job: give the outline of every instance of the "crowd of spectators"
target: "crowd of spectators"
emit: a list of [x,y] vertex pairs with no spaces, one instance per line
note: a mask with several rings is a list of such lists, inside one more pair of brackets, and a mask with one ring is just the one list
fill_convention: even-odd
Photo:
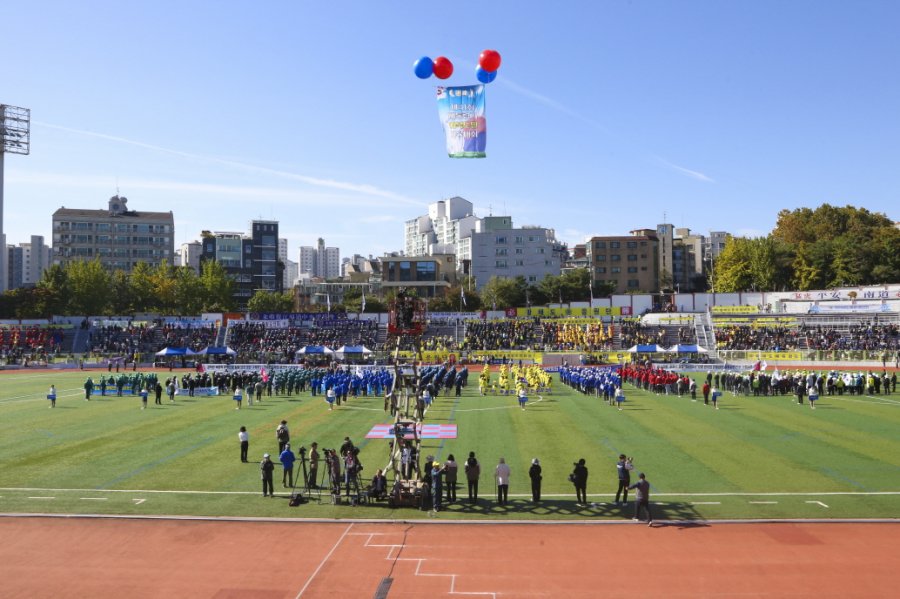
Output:
[[19,361],[28,358],[45,360],[61,351],[64,335],[63,329],[56,327],[44,327],[24,325],[7,327],[0,329],[0,354],[9,362]]
[[900,328],[895,324],[862,323],[857,325],[850,325],[848,331],[842,331],[832,328],[820,326],[804,327],[804,334],[807,346],[811,349],[828,351],[835,350],[860,350],[871,351],[886,350],[895,351],[900,349]]
[[541,322],[541,334],[540,343],[543,348],[553,351],[585,351],[589,352],[607,349],[614,349],[614,327],[598,321],[578,322],[563,322],[550,320]]
[[805,337],[799,328],[790,328],[782,326],[724,325],[715,327],[716,342],[718,350],[752,350],[773,351],[794,350],[801,349],[801,345]]
[[167,324],[156,328],[161,332],[161,339],[162,347],[157,347],[157,351],[167,347],[177,348],[188,347],[193,351],[199,351],[215,343],[218,332],[218,328],[213,324],[201,326],[190,326]]
[[370,349],[374,349],[377,341],[378,324],[374,321],[368,320],[335,320],[322,326],[315,326],[309,329],[306,338],[307,345],[321,345],[336,349],[344,345],[355,346],[364,346]]
[[510,319],[486,322],[478,321],[467,321],[462,349],[498,350],[521,349],[536,349],[540,347],[540,338],[534,333],[535,323],[532,319]]
[[292,362],[296,352],[302,345],[302,327],[292,326],[284,328],[267,328],[264,324],[238,322],[229,324],[229,330],[226,340],[227,345],[237,353],[237,362]]
[[236,352],[238,361],[290,363],[294,360],[297,351],[307,346],[323,346],[336,350],[343,346],[364,346],[372,351],[376,349],[378,322],[366,320],[359,321],[353,320],[332,319],[312,324],[315,326],[291,326],[280,328],[269,328],[262,324],[237,322],[230,325],[226,344]]
[[92,353],[107,355],[112,354],[131,355],[136,353],[156,351],[155,346],[155,331],[153,327],[143,323],[137,326],[129,322],[121,325],[107,325],[95,327],[89,332],[88,347]]
[[622,322],[621,331],[621,348],[626,349],[636,345],[644,345],[663,344],[665,337],[665,330],[660,327],[653,325],[647,325],[642,323],[638,320],[627,320]]

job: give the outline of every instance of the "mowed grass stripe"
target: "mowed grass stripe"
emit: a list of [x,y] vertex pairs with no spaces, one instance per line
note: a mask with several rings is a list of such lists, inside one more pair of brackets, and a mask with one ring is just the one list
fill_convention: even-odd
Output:
[[855,418],[853,410],[840,410],[826,403],[813,412],[806,403],[802,405],[783,401],[771,402],[766,401],[773,398],[742,398],[737,401],[745,402],[754,409],[746,410],[749,418],[765,421],[769,425],[788,430],[820,443],[820,447],[838,447],[848,454],[853,454],[872,460],[887,461],[894,465],[900,465],[900,442],[896,433],[891,438],[881,434],[883,420],[879,418],[869,418],[863,422]]
[[[860,461],[871,463],[869,458],[847,451],[843,451],[823,439],[811,434],[821,410],[813,412],[807,406],[805,410],[787,403],[770,401],[775,398],[759,398],[733,397],[729,395],[720,411],[707,409],[721,424],[723,414],[738,414],[740,419],[729,422],[729,433],[733,438],[731,444],[739,447],[738,459],[747,450],[759,452],[762,442],[776,455],[764,464],[764,489],[770,489],[773,483],[784,489],[824,488],[838,490],[859,487],[846,477],[836,476],[824,469],[823,465],[844,468]],[[868,443],[864,435],[859,435],[857,447]],[[691,405],[702,405],[675,398],[676,405],[686,401]],[[724,453],[730,453],[728,445],[724,445]],[[764,463],[754,461],[759,469]],[[743,478],[750,472],[741,472]]]
[[633,391],[632,395],[650,410],[640,420],[650,435],[666,440],[670,447],[663,457],[663,476],[670,480],[672,470],[678,478],[664,490],[668,492],[687,491],[696,492],[715,489],[738,491],[755,491],[768,490],[771,479],[787,479],[796,472],[795,465],[782,454],[769,448],[766,443],[769,436],[766,431],[758,430],[742,439],[737,436],[744,431],[743,411],[735,406],[722,406],[719,410],[675,396],[659,396],[641,391]]

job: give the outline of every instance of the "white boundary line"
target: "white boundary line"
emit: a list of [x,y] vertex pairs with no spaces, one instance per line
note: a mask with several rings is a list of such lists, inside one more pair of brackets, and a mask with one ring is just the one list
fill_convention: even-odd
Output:
[[323,559],[304,585],[297,594],[296,599],[300,598],[313,580],[331,557],[335,551],[353,527],[353,523],[350,523],[328,553]]
[[[658,493],[653,493],[651,497],[756,497],[803,496],[896,496],[900,495],[900,491],[814,491],[810,492],[728,492],[680,493],[676,492]],[[257,491],[224,491],[125,489],[49,488],[27,487],[21,488],[15,487],[0,487],[0,491],[14,491],[29,492],[33,491],[48,492],[92,492],[115,493],[144,493],[167,494],[222,495],[258,495]],[[547,497],[571,497],[573,493],[557,493],[553,494],[541,493]],[[531,493],[514,494],[510,493],[509,497],[531,497]],[[593,494],[594,497],[600,497],[600,494]]]
[[[455,519],[451,520],[431,519],[410,519],[314,518],[243,517],[229,516],[130,515],[77,513],[73,514],[51,513],[10,513],[0,512],[0,518],[48,518],[71,519],[194,521],[254,523],[309,524],[329,524],[340,525],[349,524],[426,525],[449,526],[460,524],[471,525],[497,525],[581,526],[588,525],[621,525],[634,526],[631,519],[614,520],[610,519],[537,520],[503,519],[479,520]],[[900,525],[900,518],[821,518],[750,518],[675,520],[655,520],[661,526],[731,524],[789,523],[812,524],[889,524]]]

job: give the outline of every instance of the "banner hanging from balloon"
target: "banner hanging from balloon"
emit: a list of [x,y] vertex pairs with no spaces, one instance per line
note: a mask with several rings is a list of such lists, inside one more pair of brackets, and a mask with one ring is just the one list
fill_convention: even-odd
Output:
[[437,96],[439,115],[445,134],[448,155],[453,158],[485,158],[486,152],[485,85],[471,85],[469,86],[445,87],[437,87]]

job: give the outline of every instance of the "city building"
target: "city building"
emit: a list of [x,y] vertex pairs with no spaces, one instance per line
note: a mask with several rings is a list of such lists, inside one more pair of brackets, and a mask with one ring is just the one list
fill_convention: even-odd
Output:
[[50,264],[52,259],[52,252],[51,247],[44,245],[44,236],[32,235],[30,243],[21,243],[17,246],[13,245],[7,245],[7,256],[8,272],[6,289],[14,289],[22,287],[30,287],[36,285],[40,280],[44,272]]
[[421,298],[440,297],[444,296],[449,288],[457,283],[457,263],[455,254],[437,254],[429,256],[405,256],[387,255],[381,258],[381,288],[382,292],[396,291],[402,288],[414,292]]
[[288,259],[289,251],[287,238],[279,238],[278,243],[278,259],[283,268],[283,289],[288,290],[294,287],[299,275],[299,264]]
[[457,196],[446,200],[441,200],[429,205],[428,213],[405,222],[405,255],[410,256],[423,256],[435,254],[455,254],[460,261],[468,261],[472,257],[468,253],[470,245],[462,245],[463,240],[469,238],[474,231],[478,218],[474,216],[473,204],[463,198]]
[[177,266],[191,267],[196,273],[200,274],[200,264],[202,253],[202,244],[197,241],[182,243],[178,256]]
[[301,246],[299,253],[299,273],[302,278],[313,278],[332,279],[341,277],[341,264],[339,248],[325,246],[324,239],[319,238],[316,246]]
[[471,262],[470,273],[475,279],[476,286],[480,291],[492,277],[511,278],[523,277],[528,284],[536,284],[549,275],[558,276],[569,252],[564,244],[556,240],[554,230],[535,226],[513,227],[512,218],[507,216],[489,216],[477,220],[475,229],[467,240]]
[[164,260],[174,264],[174,220],[172,212],[152,212],[129,210],[127,206],[127,198],[117,195],[110,198],[107,210],[59,208],[52,216],[53,248],[53,264],[63,264],[73,261],[98,259],[108,269],[130,271],[140,262],[156,264]]
[[299,264],[296,262],[288,259],[283,262],[284,266],[284,290],[286,291],[293,288],[297,282],[299,277]]
[[234,280],[233,298],[239,309],[244,309],[250,298],[260,289],[279,293],[283,291],[283,273],[278,264],[278,234],[279,222],[255,220],[250,222],[250,230],[248,234],[237,232],[215,232],[203,231],[202,236],[202,260],[213,260],[219,263]]
[[586,253],[587,261],[590,266],[594,289],[601,289],[604,283],[610,285],[612,293],[640,292],[654,293],[659,291],[660,263],[660,241],[655,230],[650,229],[638,229],[631,232],[630,236],[603,236],[593,237],[586,242]]

